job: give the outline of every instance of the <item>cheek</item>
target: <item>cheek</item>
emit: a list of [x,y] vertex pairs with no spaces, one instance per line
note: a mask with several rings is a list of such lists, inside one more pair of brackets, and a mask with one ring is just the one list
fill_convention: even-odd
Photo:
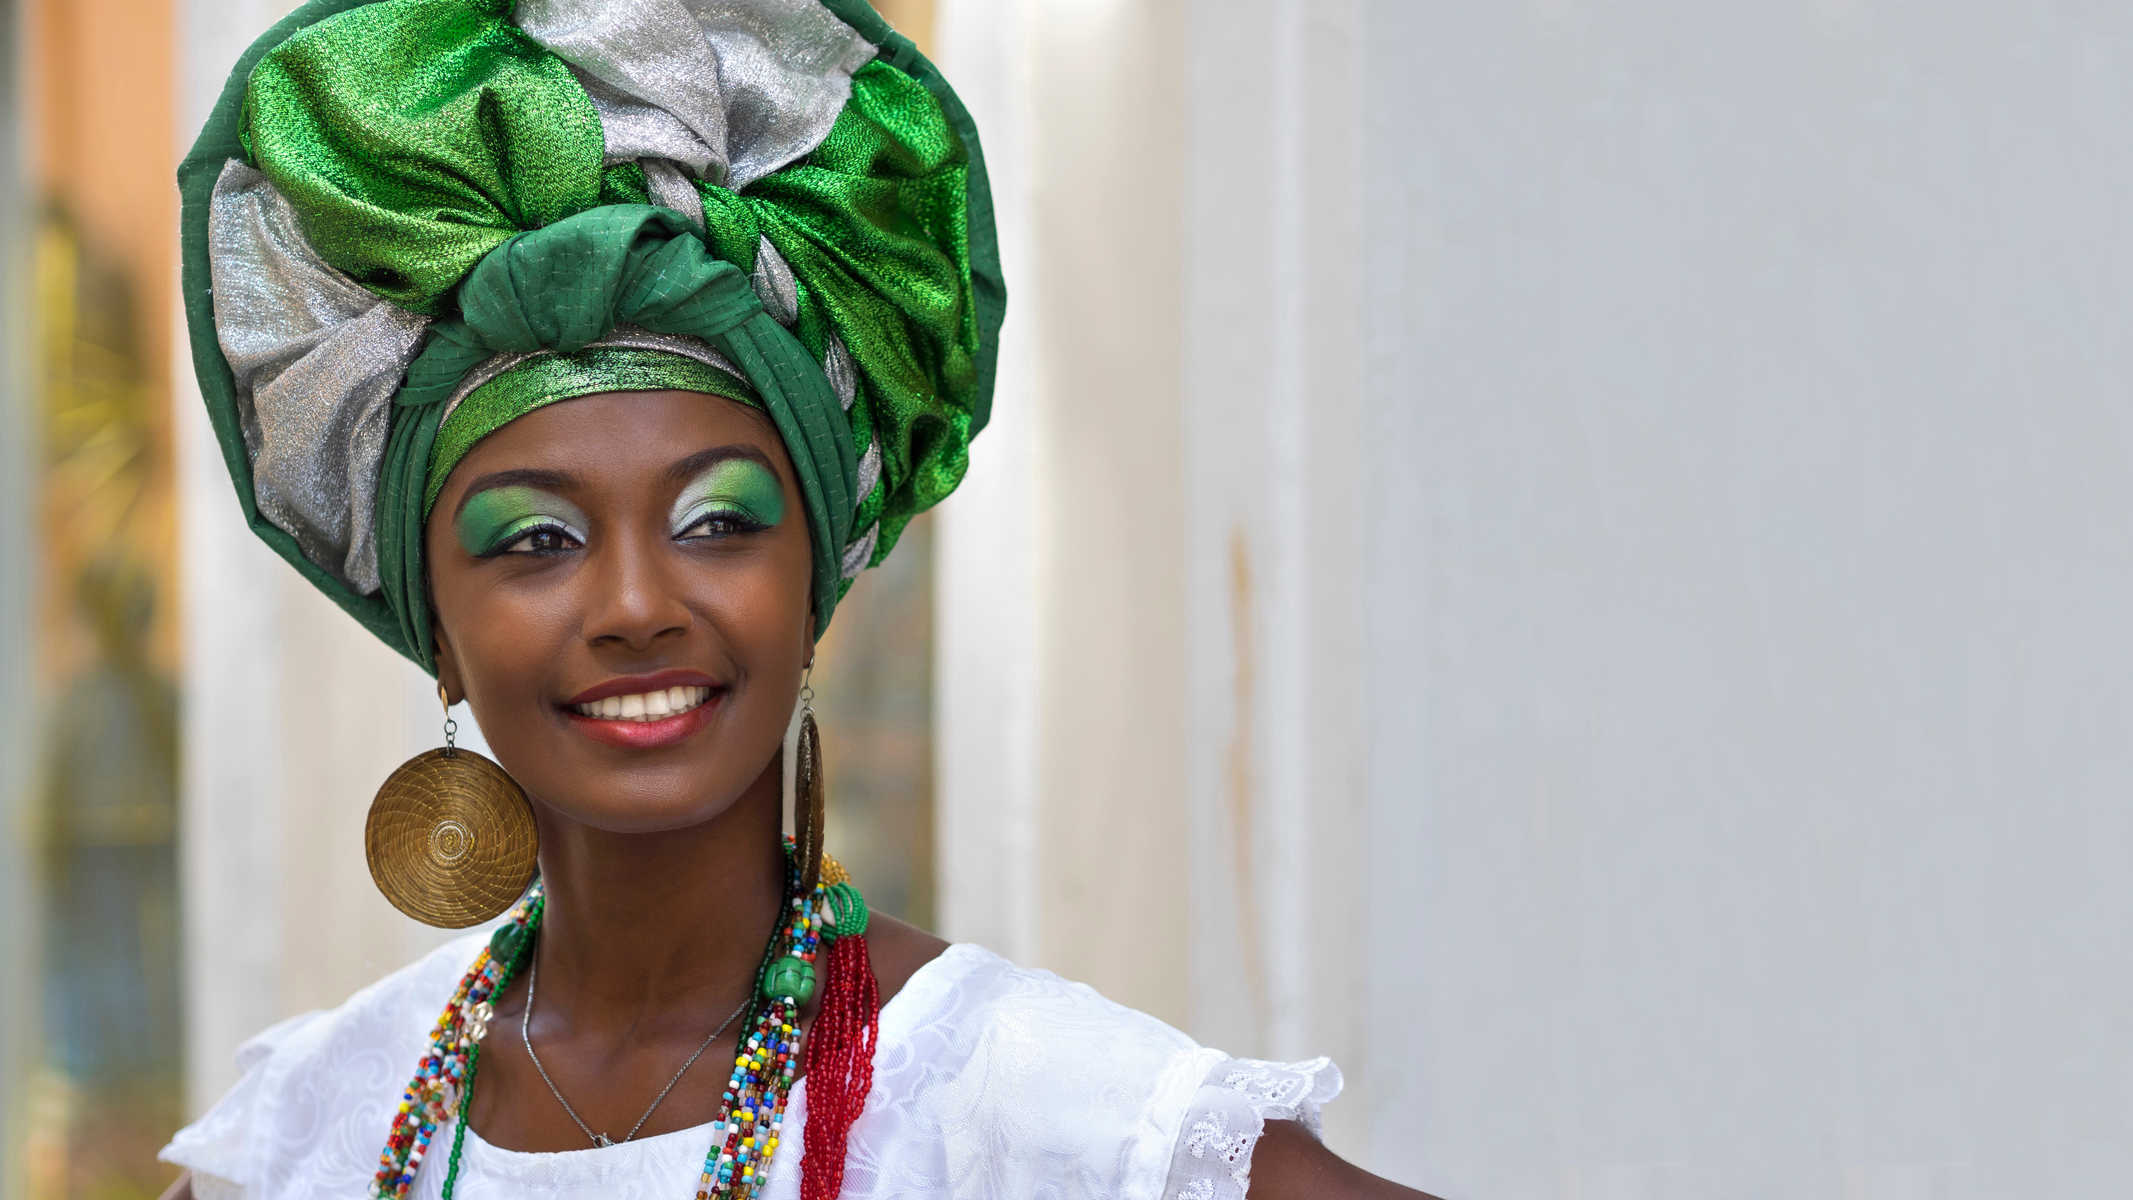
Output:
[[489,564],[470,559],[449,527],[437,522],[426,530],[425,551],[433,620],[451,647],[462,685],[472,700],[499,690],[495,684],[522,671],[520,663],[540,660],[539,646],[552,646],[567,614],[556,595],[543,594],[553,589],[523,586]]
[[541,682],[578,626],[573,603],[563,589],[501,585],[464,576],[437,584],[438,619],[453,649],[462,685],[475,707],[494,711],[498,702],[546,698]]
[[797,654],[803,655],[811,577],[804,541],[795,553],[787,546],[743,564],[696,565],[688,584],[690,605],[743,665],[756,670],[784,669]]

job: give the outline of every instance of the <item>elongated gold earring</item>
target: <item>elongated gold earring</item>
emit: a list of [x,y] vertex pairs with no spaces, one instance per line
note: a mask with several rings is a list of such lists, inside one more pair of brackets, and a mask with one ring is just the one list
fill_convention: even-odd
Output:
[[445,707],[445,745],[412,758],[395,770],[378,790],[365,823],[366,858],[376,886],[397,909],[419,921],[442,928],[463,928],[483,923],[503,913],[527,890],[537,870],[538,837],[529,800],[504,768],[477,752],[456,747],[456,723],[451,717],[443,684],[437,691]]
[[826,811],[826,784],[822,766],[819,737],[811,702],[813,697],[810,661],[800,694],[802,713],[796,748],[794,822],[796,855],[801,875],[801,895],[810,895],[822,876],[824,859],[824,830]]

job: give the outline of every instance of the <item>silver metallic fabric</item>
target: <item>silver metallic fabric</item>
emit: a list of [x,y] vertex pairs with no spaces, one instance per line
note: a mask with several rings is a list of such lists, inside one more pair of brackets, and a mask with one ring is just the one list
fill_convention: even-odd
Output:
[[514,18],[522,31],[572,66],[591,95],[607,136],[608,162],[660,157],[680,165],[700,178],[736,191],[799,158],[820,143],[849,99],[851,74],[874,56],[875,48],[816,0],[519,0]]
[[702,195],[685,172],[668,159],[645,158],[638,161],[645,174],[653,203],[679,213],[691,223],[701,235],[706,228]]
[[366,595],[380,589],[374,522],[376,488],[390,424],[391,402],[419,348],[429,320],[382,300],[324,262],[306,240],[288,203],[259,172],[233,159],[219,176],[210,204],[209,253],[217,336],[235,379],[239,419],[252,468],[255,497],[261,513],[292,536],[307,557]]
[[824,359],[823,368],[842,407],[846,412],[850,412],[856,400],[857,368],[842,340],[831,334]]
[[855,485],[854,494],[863,499],[871,493],[879,479],[882,465],[882,456],[878,440],[870,442],[858,464]]
[[[663,351],[693,360],[730,375],[745,386],[747,378],[743,371],[700,338],[656,332],[632,325],[619,325],[608,335],[589,344],[588,349],[610,347]],[[512,352],[495,355],[464,375],[447,401],[440,419],[440,427],[466,398],[482,385],[524,363],[554,355],[556,351],[544,349],[528,352]]]
[[873,554],[879,536],[879,521],[869,526],[863,535],[847,546],[841,559],[841,573],[845,579],[855,579],[867,566]]
[[767,314],[789,329],[796,324],[798,317],[798,296],[796,279],[784,257],[767,238],[759,237],[757,259],[751,282]]
[[619,90],[582,69],[573,66],[573,74],[586,90],[603,125],[604,159],[607,163],[670,161],[691,178],[719,179],[724,174],[723,156],[675,116]]

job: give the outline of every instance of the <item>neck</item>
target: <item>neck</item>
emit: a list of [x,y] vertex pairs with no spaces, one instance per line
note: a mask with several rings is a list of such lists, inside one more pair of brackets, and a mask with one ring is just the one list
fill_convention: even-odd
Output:
[[574,1026],[638,1027],[674,1016],[699,1024],[703,1011],[739,1003],[752,985],[765,948],[784,912],[786,869],[779,839],[782,826],[781,761],[775,757],[764,774],[718,817],[693,828],[646,834],[618,834],[584,826],[537,804],[541,867],[547,899],[538,944],[541,1006]]

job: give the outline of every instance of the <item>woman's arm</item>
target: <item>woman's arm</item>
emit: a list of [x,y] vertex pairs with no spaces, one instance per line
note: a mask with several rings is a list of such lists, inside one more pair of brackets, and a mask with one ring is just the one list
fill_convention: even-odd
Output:
[[162,1195],[158,1200],[193,1200],[190,1171],[183,1171],[173,1183]]
[[1268,1121],[1252,1155],[1248,1200],[1437,1200],[1424,1193],[1390,1182],[1340,1159],[1295,1121]]

